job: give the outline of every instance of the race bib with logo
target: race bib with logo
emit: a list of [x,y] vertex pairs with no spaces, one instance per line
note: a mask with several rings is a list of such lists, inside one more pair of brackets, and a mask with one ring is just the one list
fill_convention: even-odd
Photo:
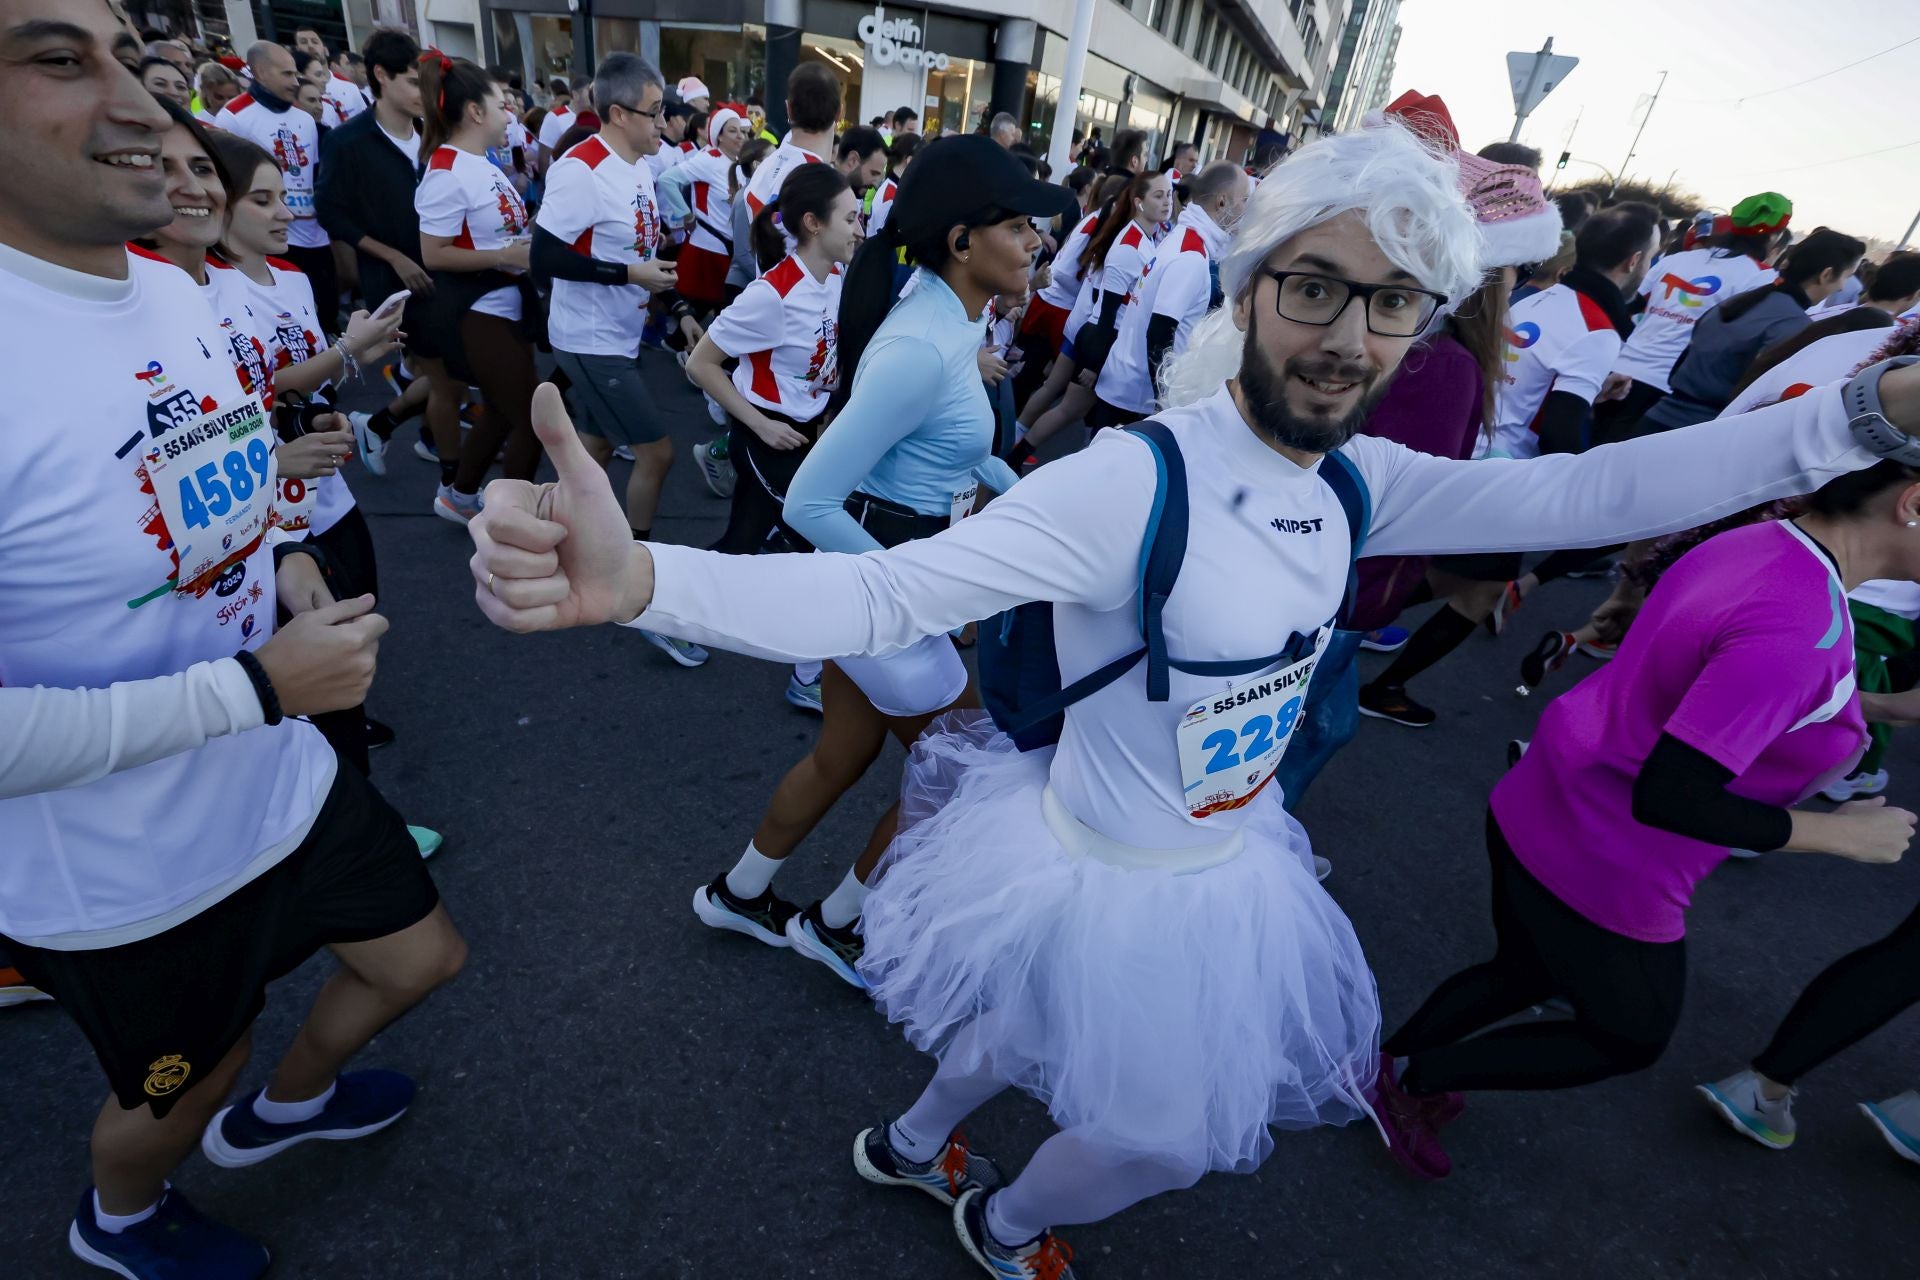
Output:
[[973,514],[980,486],[976,482],[963,489],[955,491],[951,498],[950,511],[950,525],[954,525]]
[[156,502],[179,561],[174,591],[200,596],[229,564],[248,555],[264,534],[275,495],[276,466],[267,414],[256,396],[248,395],[226,408],[190,406],[193,412],[176,417],[173,428],[152,440],[144,459]]
[[1246,806],[1271,778],[1305,709],[1307,688],[1328,632],[1323,629],[1308,657],[1277,672],[1260,677],[1233,681],[1220,691],[1192,705],[1176,730],[1185,805],[1195,819]]

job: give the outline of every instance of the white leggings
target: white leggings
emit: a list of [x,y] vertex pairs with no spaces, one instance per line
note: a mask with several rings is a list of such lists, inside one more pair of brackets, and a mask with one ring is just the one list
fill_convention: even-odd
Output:
[[[1059,1131],[1042,1143],[1023,1171],[987,1203],[987,1226],[1002,1244],[1019,1245],[1054,1227],[1101,1221],[1155,1195],[1192,1186],[1206,1171],[1118,1151],[1077,1129]],[[983,1067],[970,1073],[948,1067],[958,1055],[949,1055],[919,1098],[896,1122],[903,1135],[950,1135],[965,1117],[1009,1086]]]

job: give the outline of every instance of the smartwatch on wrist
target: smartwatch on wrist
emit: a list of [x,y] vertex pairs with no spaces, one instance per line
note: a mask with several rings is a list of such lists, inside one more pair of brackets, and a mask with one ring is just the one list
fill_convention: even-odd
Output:
[[1864,370],[1847,383],[1842,393],[1844,405],[1849,416],[1849,427],[1856,442],[1874,454],[1911,466],[1920,467],[1920,440],[1892,423],[1885,417],[1878,389],[1880,379],[1891,370],[1920,362],[1920,356],[1909,355],[1882,361]]

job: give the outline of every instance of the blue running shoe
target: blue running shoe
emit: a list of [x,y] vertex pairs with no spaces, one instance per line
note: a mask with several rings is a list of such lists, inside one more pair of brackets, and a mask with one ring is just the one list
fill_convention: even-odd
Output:
[[1404,647],[1410,637],[1408,629],[1396,626],[1388,626],[1365,633],[1360,643],[1360,648],[1373,652],[1390,653],[1395,652]]
[[965,1251],[991,1275],[1002,1280],[1076,1280],[1071,1266],[1073,1250],[1049,1231],[1023,1245],[1011,1248],[998,1242],[986,1228],[985,1211],[990,1192],[978,1188],[964,1193],[953,1207],[954,1228]]
[[1877,1103],[1859,1103],[1859,1109],[1873,1124],[1892,1149],[1905,1160],[1920,1164],[1920,1094],[1910,1091]]
[[131,1280],[251,1280],[266,1273],[271,1258],[263,1244],[200,1214],[178,1190],[168,1187],[152,1217],[121,1232],[112,1234],[99,1226],[95,1214],[94,1188],[86,1189],[69,1230],[69,1249],[82,1261]]
[[252,1104],[258,1092],[220,1111],[202,1136],[202,1152],[212,1163],[228,1169],[255,1165],[310,1139],[349,1140],[371,1135],[403,1117],[417,1089],[413,1081],[402,1074],[384,1070],[365,1070],[340,1074],[334,1094],[322,1111],[310,1120],[288,1124],[272,1124],[257,1117]]
[[992,1190],[1004,1184],[1004,1175],[991,1159],[971,1152],[962,1133],[956,1130],[941,1154],[923,1163],[912,1163],[894,1151],[887,1135],[890,1125],[884,1124],[862,1131],[856,1139],[853,1157],[856,1170],[862,1178],[877,1185],[909,1187],[921,1190],[945,1205],[954,1205],[956,1198],[970,1191]]

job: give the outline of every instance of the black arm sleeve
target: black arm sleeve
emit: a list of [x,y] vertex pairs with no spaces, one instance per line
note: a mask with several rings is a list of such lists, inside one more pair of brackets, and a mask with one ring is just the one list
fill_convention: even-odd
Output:
[[1172,347],[1176,335],[1178,322],[1175,317],[1156,313],[1150,317],[1147,332],[1147,349],[1149,377],[1157,385],[1161,363]]
[[599,260],[577,252],[550,232],[536,224],[533,230],[533,238],[529,260],[530,269],[536,277],[617,286],[629,283],[625,264]]
[[1632,795],[1632,815],[1637,822],[1707,843],[1761,852],[1783,848],[1791,837],[1792,819],[1788,809],[1733,795],[1725,789],[1735,775],[1710,757],[1669,734],[1663,734],[1635,779]]
[[1588,439],[1592,407],[1588,402],[1569,392],[1551,390],[1537,420],[1541,454],[1584,452]]

